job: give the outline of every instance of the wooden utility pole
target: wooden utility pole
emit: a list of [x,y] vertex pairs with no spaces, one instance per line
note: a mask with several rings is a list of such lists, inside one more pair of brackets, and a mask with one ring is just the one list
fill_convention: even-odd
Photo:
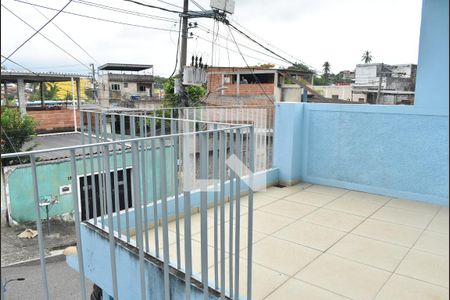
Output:
[[183,84],[183,80],[184,68],[187,62],[187,53],[188,31],[188,23],[189,17],[188,13],[189,9],[189,0],[184,0],[183,10],[182,23],[181,43],[180,60],[180,70],[179,75],[180,85],[181,107],[188,107],[188,101],[185,87]]
[[381,65],[381,69],[379,75],[379,79],[380,77],[379,82],[378,91],[376,100],[376,104],[379,104],[381,99],[381,90],[383,78],[384,73],[383,72],[384,66],[383,62]]

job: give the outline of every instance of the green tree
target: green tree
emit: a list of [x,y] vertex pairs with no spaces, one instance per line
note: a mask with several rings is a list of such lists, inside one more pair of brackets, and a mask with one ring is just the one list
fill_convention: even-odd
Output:
[[328,80],[330,75],[331,67],[330,63],[327,61],[323,64],[322,68],[323,66],[323,75],[326,80]]
[[[12,108],[2,108],[1,117],[1,153],[12,153],[21,151],[23,146],[26,142],[31,140],[34,135],[37,124],[34,119],[26,115],[22,115],[18,109]],[[2,164],[9,164],[16,159],[2,159]]]
[[[164,84],[165,97],[163,101],[163,107],[182,107],[184,106],[180,95],[174,93],[175,79],[170,77]],[[188,101],[186,107],[191,107],[200,106],[202,98],[206,95],[206,89],[202,86],[187,86],[186,89]]]
[[[47,100],[57,100],[57,93],[59,92],[59,88],[56,83],[44,83],[44,99]],[[41,94],[40,87],[39,83],[34,83],[33,86],[33,92],[30,96],[29,100],[41,100]]]
[[373,56],[372,56],[370,51],[368,50],[367,50],[363,53],[362,57],[361,61],[362,61],[366,64],[371,62],[373,58]]

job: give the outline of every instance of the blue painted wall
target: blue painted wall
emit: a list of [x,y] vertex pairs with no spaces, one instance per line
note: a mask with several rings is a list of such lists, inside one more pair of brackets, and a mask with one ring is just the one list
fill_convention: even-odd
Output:
[[[417,113],[413,107],[404,107],[287,103],[277,104],[276,113],[277,118],[275,132],[282,132],[290,137],[275,135],[275,151],[274,167],[279,168],[280,182],[299,181],[335,186],[391,196],[443,204],[448,204],[449,187],[448,136],[448,116]],[[300,124],[300,131],[292,128],[293,123]],[[303,106],[303,109],[298,109],[294,106]],[[291,164],[297,169],[293,171]]]
[[418,66],[416,96],[416,106],[419,108],[424,108],[448,114],[449,106],[449,88],[448,84],[449,80],[449,0],[423,0],[422,19],[420,38],[419,59]]
[[[85,276],[102,288],[109,295],[113,295],[113,289],[111,273],[111,265],[109,245],[109,240],[97,233],[82,225],[81,231]],[[122,247],[116,244],[115,249],[118,289],[119,299],[140,299],[140,272],[139,261],[135,255]],[[164,299],[164,290],[163,271],[157,266],[145,260],[145,278],[147,295],[147,299],[157,300]],[[170,299],[184,299],[185,283],[171,274],[170,279]],[[67,263],[74,269],[78,271],[78,260],[76,256],[67,256]],[[203,299],[203,293],[194,287],[191,291],[191,299]],[[217,298],[210,296],[210,300]],[[78,281],[78,278],[73,279]]]

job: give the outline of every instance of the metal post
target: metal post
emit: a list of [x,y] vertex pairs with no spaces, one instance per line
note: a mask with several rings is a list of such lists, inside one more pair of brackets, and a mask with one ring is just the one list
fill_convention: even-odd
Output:
[[36,225],[38,233],[38,238],[40,261],[41,271],[43,283],[44,291],[44,299],[49,299],[48,279],[47,277],[45,257],[45,251],[44,236],[41,221],[40,214],[39,197],[38,182],[37,178],[36,161],[34,155],[30,155],[31,166],[32,172],[33,186],[34,202],[36,218]]
[[[77,177],[77,172],[75,154],[75,149],[70,150],[71,164],[71,171],[72,197],[74,208],[75,227],[76,231],[77,244],[77,248],[78,264],[80,276],[80,283],[82,294],[82,299],[86,300],[86,292],[85,279],[84,264],[82,242],[81,238],[80,225],[80,209],[78,204]],[[87,185],[84,187],[87,188]]]
[[206,138],[207,138],[206,133],[200,134],[200,177],[201,181],[200,192],[201,201],[200,205],[201,211],[201,271],[201,277],[203,285],[203,295],[205,300],[209,299],[208,282],[208,233],[207,220],[208,222],[207,213],[208,209],[207,208],[207,163],[208,155],[207,157]]
[[74,132],[77,132],[77,125],[76,114],[75,103],[74,86],[74,79],[75,78],[71,77],[72,96],[72,107],[73,111],[74,125]]

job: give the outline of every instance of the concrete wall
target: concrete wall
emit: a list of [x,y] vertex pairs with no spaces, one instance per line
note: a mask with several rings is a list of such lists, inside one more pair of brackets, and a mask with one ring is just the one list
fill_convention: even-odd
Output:
[[274,167],[280,169],[280,182],[293,183],[301,180],[307,182],[334,186],[380,194],[448,205],[449,191],[448,182],[449,178],[448,115],[428,114],[413,107],[400,107],[315,104],[276,104]]
[[[9,213],[12,219],[17,222],[22,222],[35,221],[34,200],[32,185],[31,168],[29,165],[8,168],[5,175],[7,198],[10,210]],[[59,187],[71,184],[71,162],[67,161],[46,162],[38,164],[37,169],[39,196],[46,197],[54,196],[58,197],[59,203],[54,206],[50,209],[50,216],[53,217],[68,214],[73,212],[73,203],[72,194],[60,195]],[[172,178],[173,170],[173,149],[168,146],[166,150],[167,166],[167,174],[168,178]],[[157,187],[160,187],[159,166],[159,151],[156,152],[156,175]],[[84,175],[83,162],[80,158],[77,162],[77,175]],[[151,173],[147,175],[147,184],[149,187],[149,195],[152,195],[152,178]],[[146,170],[152,170],[152,165],[151,156],[149,155],[147,161],[148,166]],[[131,153],[127,153],[126,161],[127,167],[131,165]],[[87,175],[91,174],[90,165],[90,159],[87,157]],[[94,158],[94,172],[98,172],[97,158]],[[173,188],[168,180],[168,194],[173,193]],[[118,169],[122,168],[122,164],[120,156],[118,158]],[[45,211],[41,210],[41,217],[45,219]],[[110,165],[113,166],[113,159],[111,155],[111,159]],[[159,188],[157,192],[159,194]]]
[[[74,131],[74,115],[72,109],[61,108],[61,110],[50,109],[48,110],[28,110],[27,114],[38,122],[37,131],[39,133],[62,131]],[[77,109],[75,116],[77,119],[77,124],[79,124],[78,117],[79,119],[79,113]]]

